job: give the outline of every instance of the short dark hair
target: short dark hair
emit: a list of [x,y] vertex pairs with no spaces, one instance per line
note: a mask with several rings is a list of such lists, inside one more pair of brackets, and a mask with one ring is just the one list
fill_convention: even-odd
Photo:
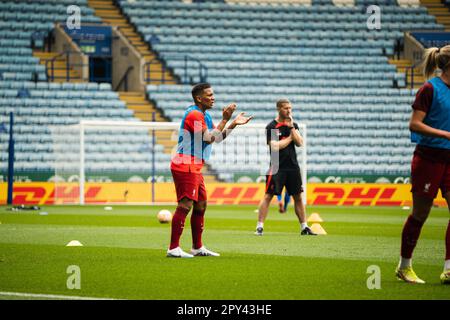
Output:
[[210,88],[211,88],[211,85],[208,83],[198,83],[200,84],[196,84],[192,89],[192,95],[194,102],[196,102],[195,97],[203,92],[203,90]]
[[285,104],[291,104],[291,103],[288,99],[284,98],[280,99],[279,99],[276,104],[276,106],[278,110]]

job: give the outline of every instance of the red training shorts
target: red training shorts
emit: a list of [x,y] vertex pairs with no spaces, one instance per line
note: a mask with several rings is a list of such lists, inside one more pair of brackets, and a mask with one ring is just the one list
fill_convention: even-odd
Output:
[[411,191],[416,195],[430,199],[434,199],[437,195],[439,189],[441,189],[442,194],[443,194],[450,190],[450,163],[441,162],[437,162],[426,159],[415,153],[411,165],[411,179],[412,187]]
[[176,190],[178,202],[185,197],[192,200],[196,202],[201,201],[207,201],[207,195],[203,177],[201,173],[184,172],[180,171],[171,170]]

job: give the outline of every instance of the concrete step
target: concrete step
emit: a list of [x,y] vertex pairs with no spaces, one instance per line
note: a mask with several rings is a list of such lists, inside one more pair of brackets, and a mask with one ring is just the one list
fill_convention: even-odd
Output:
[[[153,112],[134,112],[135,117],[136,117],[144,121],[150,122],[153,121]],[[155,121],[158,122],[165,122],[166,120],[162,117],[157,114],[155,116]],[[157,142],[160,143],[160,141]]]
[[133,36],[127,36],[127,39],[131,42],[138,42],[145,43],[141,38],[141,36],[140,38],[137,34]]
[[141,41],[141,43],[136,45],[134,44],[133,44],[135,47],[139,52],[147,52],[145,51],[149,52],[148,47],[148,45]]
[[121,30],[122,33],[127,36],[138,36],[138,35],[134,29],[129,27],[122,27]]
[[133,110],[137,112],[153,112],[154,110],[152,106],[148,103],[145,104],[129,103],[127,105],[128,108]]
[[91,4],[89,1],[88,5],[92,8],[94,9],[107,10],[112,10],[114,7],[115,9],[114,5],[107,3],[99,3]]
[[411,64],[411,61],[407,59],[400,59],[398,60],[394,59],[390,59],[387,61],[391,64],[402,65],[406,65]]
[[159,134],[165,131],[155,131],[155,135],[157,138],[158,144],[160,144],[166,147],[170,147],[170,148],[177,144],[177,141],[173,140],[172,141],[172,137],[171,139],[173,132],[171,131],[167,131],[171,134],[170,139],[166,139],[161,137]]
[[[33,52],[33,55],[41,59],[51,59],[57,56],[58,54],[59,53],[49,52]],[[58,59],[65,59],[62,57]]]
[[72,83],[86,83],[86,81],[82,79],[78,78],[72,78],[68,81],[64,78],[65,79],[56,79],[52,82],[59,83],[65,83],[69,82]]
[[127,104],[130,103],[137,104],[141,103],[145,103],[146,101],[147,100],[143,97],[141,97],[135,96],[137,97],[131,96],[127,97],[119,97],[123,100],[127,102]]
[[432,4],[439,4],[443,5],[442,4],[441,0],[420,0],[420,3],[425,5]]
[[125,91],[119,91],[117,92],[121,95],[128,96],[141,96],[144,94],[141,92]]
[[165,80],[164,82],[160,80],[153,80],[149,81],[146,81],[146,84],[149,85],[175,85],[178,83],[174,80]]
[[437,14],[444,15],[449,13],[449,8],[441,6],[427,6],[427,9],[429,13],[433,14]]

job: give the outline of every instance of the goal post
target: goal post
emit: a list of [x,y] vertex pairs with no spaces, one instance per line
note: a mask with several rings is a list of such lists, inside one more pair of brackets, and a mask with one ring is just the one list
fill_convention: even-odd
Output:
[[[106,183],[119,181],[130,185],[139,183],[143,184],[139,199],[129,191],[136,188],[124,188],[119,197],[117,188],[111,190],[115,197],[101,199],[98,204],[156,204],[155,187],[158,182],[171,182],[170,160],[175,152],[179,134],[180,122],[107,121],[101,120],[82,120],[78,124],[53,126],[51,129],[55,162],[54,191],[55,204],[92,204],[97,203],[90,198],[96,190],[87,190],[86,186],[88,182]],[[213,144],[211,158],[205,162],[209,170],[219,181],[232,182],[256,182],[263,183],[269,168],[270,156],[266,140],[266,123],[251,123],[236,127],[224,141]],[[299,129],[304,141],[302,148],[296,148],[303,181],[303,199],[306,204],[307,172],[307,129],[305,124],[301,123]]]
[[[134,128],[150,130],[152,135],[151,143],[153,147],[153,152],[155,152],[155,146],[156,142],[153,134],[155,130],[161,130],[178,131],[179,127],[179,124],[170,122],[138,122],[116,121],[105,121],[83,120],[78,124],[80,135],[80,179],[79,183],[80,189],[79,193],[80,195],[80,204],[85,205],[85,185],[86,181],[85,170],[86,172],[85,165],[86,163],[84,147],[85,143],[84,138],[86,129],[93,128],[121,128],[121,130],[126,130]],[[155,157],[151,156],[152,170],[152,177],[151,181],[152,187],[152,198],[151,202],[154,203],[155,165]]]

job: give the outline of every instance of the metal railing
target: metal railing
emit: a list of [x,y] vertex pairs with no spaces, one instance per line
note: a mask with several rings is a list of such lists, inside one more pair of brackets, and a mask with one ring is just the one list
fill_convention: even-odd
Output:
[[[414,83],[415,69],[417,68],[418,64],[419,63],[416,63],[408,67],[406,67],[405,71],[406,85],[407,87],[410,86],[410,89],[414,89]],[[408,81],[409,80],[411,81]]]
[[[71,77],[71,71],[72,67],[76,67],[80,66],[83,67],[87,65],[81,64],[71,63],[70,60],[71,54],[80,54],[77,52],[70,51],[66,51],[57,55],[50,59],[43,59],[44,63],[45,61],[47,80],[53,81],[56,79],[65,79],[65,81],[70,82],[71,79],[82,79],[82,74],[78,77]],[[55,68],[55,62],[65,56],[65,69],[66,73],[64,77],[59,76],[55,76],[55,70],[65,70],[61,69]]]
[[[184,60],[184,70],[182,78],[180,80],[182,84],[191,84],[195,81],[189,76],[189,63],[192,62],[196,63],[197,65],[196,69],[198,69],[198,78],[199,82],[206,82],[208,75],[208,70],[207,66],[198,59],[189,55],[177,54],[171,55],[164,55],[164,59],[166,60],[170,59],[175,60]],[[154,58],[154,59],[144,65],[144,80],[147,82],[158,81],[162,84],[167,82],[166,75],[167,67],[165,63],[158,58]],[[151,65],[161,63],[162,67],[161,74],[158,70],[159,77],[152,77]]]

